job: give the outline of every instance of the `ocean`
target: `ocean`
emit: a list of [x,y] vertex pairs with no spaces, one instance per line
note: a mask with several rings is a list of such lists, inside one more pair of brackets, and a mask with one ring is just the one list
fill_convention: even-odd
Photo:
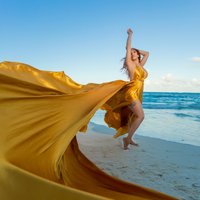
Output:
[[[200,93],[189,93],[167,92],[144,92],[143,97],[143,107],[145,115],[145,119],[135,133],[135,135],[139,135],[157,138],[175,142],[189,144],[197,146],[200,146]],[[104,117],[105,111],[98,110],[95,114],[91,120],[91,122],[98,125],[102,125],[107,126],[107,125],[104,121]],[[110,134],[110,132],[107,133]]]

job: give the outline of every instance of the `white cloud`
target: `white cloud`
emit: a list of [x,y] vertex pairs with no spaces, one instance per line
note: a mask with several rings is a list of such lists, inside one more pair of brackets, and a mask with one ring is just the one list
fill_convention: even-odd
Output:
[[200,80],[196,78],[193,78],[191,81],[192,86],[193,85],[198,86],[200,87]]
[[192,80],[175,78],[172,74],[169,73],[156,80],[149,80],[146,85],[146,80],[145,83],[145,91],[151,91],[170,92],[174,91],[175,92],[200,92],[200,79],[196,78],[194,78],[190,79]]
[[192,57],[192,61],[195,62],[200,62],[200,57]]
[[169,73],[165,75],[162,77],[163,82],[164,81],[169,82],[173,81],[174,78],[173,78],[172,74]]

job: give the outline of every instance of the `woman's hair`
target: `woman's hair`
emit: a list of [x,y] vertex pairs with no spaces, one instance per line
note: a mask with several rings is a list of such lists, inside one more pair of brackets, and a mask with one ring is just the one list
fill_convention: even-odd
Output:
[[[122,66],[121,71],[125,70],[125,72],[130,79],[130,75],[127,67],[126,60],[125,61],[126,57],[125,57],[121,59],[123,61],[124,59],[123,68]],[[131,50],[135,50],[137,53],[139,57],[138,58],[139,62],[141,62],[141,55],[138,49],[134,48],[131,48]]]

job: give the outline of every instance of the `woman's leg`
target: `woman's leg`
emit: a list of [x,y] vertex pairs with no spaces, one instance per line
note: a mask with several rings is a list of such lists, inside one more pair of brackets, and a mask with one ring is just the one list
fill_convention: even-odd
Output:
[[130,144],[137,145],[137,143],[135,143],[132,139],[132,137],[135,132],[143,120],[144,118],[144,113],[142,107],[142,106],[139,100],[137,100],[133,102],[129,107],[132,111],[134,114],[134,119],[129,126],[128,135],[126,138],[123,138],[124,145],[124,149],[128,149],[128,145]]

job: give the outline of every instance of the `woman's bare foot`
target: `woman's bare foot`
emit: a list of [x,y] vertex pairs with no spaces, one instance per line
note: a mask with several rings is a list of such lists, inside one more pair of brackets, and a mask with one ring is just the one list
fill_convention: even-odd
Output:
[[130,143],[128,139],[127,138],[123,138],[123,142],[124,150],[130,149],[128,147],[128,146]]
[[135,146],[139,146],[140,145],[133,140],[131,140],[130,144]]

